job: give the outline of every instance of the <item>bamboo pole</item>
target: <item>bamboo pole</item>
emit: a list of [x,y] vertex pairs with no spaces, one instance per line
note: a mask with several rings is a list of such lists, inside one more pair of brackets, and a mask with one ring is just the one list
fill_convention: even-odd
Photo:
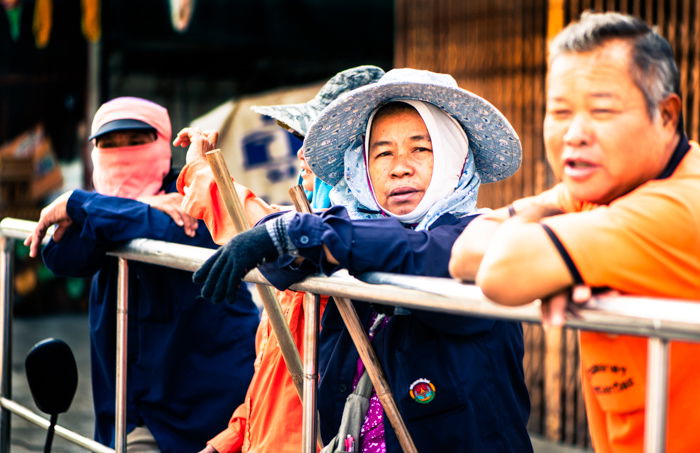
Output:
[[293,204],[297,212],[304,213],[311,213],[312,211],[311,207],[301,186],[297,184],[293,186],[289,189],[289,194]]
[[[303,371],[300,356],[278,302],[271,287],[266,285],[257,285],[262,304],[267,313],[272,329],[278,340],[282,354],[299,396],[301,400],[303,393]],[[237,234],[250,229],[245,212],[236,192],[229,172],[219,148],[204,153],[211,168],[219,190],[228,213],[232,220]]]
[[[418,452],[405,424],[402,419],[397,406],[383,372],[379,361],[363,328],[358,315],[349,299],[334,297],[335,302],[363,363],[373,384],[374,388],[388,418],[397,435],[400,444],[404,452]],[[289,193],[298,212],[310,213],[311,209],[302,188],[297,185],[290,188]]]
[[418,453],[417,449],[400,414],[389,385],[383,374],[380,362],[363,328],[353,305],[349,299],[340,297],[333,297],[339,312],[356,347],[362,361],[365,366],[376,393],[395,432],[402,449],[405,453]]

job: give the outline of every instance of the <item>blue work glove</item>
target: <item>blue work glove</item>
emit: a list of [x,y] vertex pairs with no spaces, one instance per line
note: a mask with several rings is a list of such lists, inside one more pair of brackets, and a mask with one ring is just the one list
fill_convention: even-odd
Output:
[[219,248],[193,275],[193,281],[197,284],[203,285],[201,293],[203,297],[210,298],[213,302],[218,303],[224,300],[233,302],[242,280],[249,271],[261,264],[273,261],[281,255],[295,249],[287,237],[285,217],[281,216],[269,222],[255,227],[237,235],[225,245]]

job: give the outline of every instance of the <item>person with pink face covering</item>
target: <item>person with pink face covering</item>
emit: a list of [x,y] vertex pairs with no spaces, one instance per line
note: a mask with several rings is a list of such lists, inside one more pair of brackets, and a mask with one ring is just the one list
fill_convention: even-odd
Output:
[[[24,243],[30,247],[30,256],[37,256],[42,239],[51,225],[57,225],[51,240],[41,253],[45,264],[58,275],[92,278],[89,311],[93,397],[96,421],[95,439],[105,445],[114,446],[117,258],[108,256],[107,252],[135,238],[146,238],[216,249],[206,226],[180,211],[182,196],[175,190],[176,172],[171,171],[171,125],[167,110],[156,103],[135,97],[120,97],[103,104],[95,115],[90,138],[95,146],[92,155],[94,192],[75,190],[64,193],[42,210],[37,226]],[[255,330],[259,321],[259,313],[246,288],[242,287],[234,297],[235,303],[215,304],[199,296],[199,290],[187,272],[138,262],[129,262],[129,300],[127,390],[127,452],[194,452],[225,427],[231,408],[241,404],[253,372]]]

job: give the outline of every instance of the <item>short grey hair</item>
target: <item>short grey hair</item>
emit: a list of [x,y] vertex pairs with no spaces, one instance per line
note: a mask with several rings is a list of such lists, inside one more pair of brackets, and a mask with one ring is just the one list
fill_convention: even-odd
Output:
[[[644,95],[650,117],[656,116],[658,103],[674,92],[681,98],[678,70],[670,43],[645,22],[633,16],[614,12],[596,13],[587,11],[581,14],[580,21],[569,24],[554,38],[549,47],[549,66],[560,55],[568,53],[578,53],[592,51],[612,40],[619,39],[629,41],[632,47],[630,69],[633,80]],[[682,131],[682,120],[678,127]]]

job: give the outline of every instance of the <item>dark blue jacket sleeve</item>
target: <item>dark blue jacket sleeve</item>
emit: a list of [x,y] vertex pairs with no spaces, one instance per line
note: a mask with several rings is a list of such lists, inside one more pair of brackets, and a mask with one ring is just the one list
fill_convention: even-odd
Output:
[[[319,266],[327,275],[341,267],[345,268],[353,275],[376,271],[438,277],[449,277],[448,265],[453,243],[473,217],[458,219],[451,217],[452,221],[439,224],[427,231],[415,231],[405,227],[394,218],[362,220],[351,220],[343,207],[334,207],[320,215],[296,214],[289,224],[288,234],[301,255]],[[495,320],[441,314],[436,312],[413,310],[413,314],[426,324],[454,334],[469,335],[491,330]],[[331,264],[326,259],[322,245],[327,247],[340,266]]]
[[[334,270],[333,264],[328,263],[323,252],[312,247],[305,246],[304,242],[313,243],[319,235],[320,242],[327,246],[334,258],[354,276],[366,272],[377,271],[415,275],[449,277],[448,266],[452,245],[468,222],[464,220],[454,224],[442,225],[427,231],[415,231],[405,227],[394,218],[359,220],[351,220],[343,207],[323,213],[318,219],[311,216],[298,216],[291,222],[289,230],[290,236],[302,255],[321,263],[323,270],[327,272]],[[302,239],[306,232],[310,232],[308,239]]]
[[78,277],[89,277],[101,268],[106,258],[105,252],[127,241],[138,238],[154,239],[201,247],[216,248],[205,225],[201,221],[193,239],[186,235],[183,228],[175,224],[170,216],[144,203],[129,199],[102,195],[97,193],[75,190],[69,199],[67,205],[67,211],[73,223],[60,242],[50,241],[41,253],[47,267],[59,275]]
[[449,277],[448,266],[452,245],[471,218],[455,219],[454,223],[442,224],[428,231],[415,231],[405,227],[395,219],[391,218],[360,220],[351,220],[343,207],[334,207],[320,215],[298,214],[289,222],[288,233],[300,255],[320,265],[325,273],[329,273],[338,268],[326,260],[322,245],[326,246],[337,261],[353,275],[374,271],[441,277]]

